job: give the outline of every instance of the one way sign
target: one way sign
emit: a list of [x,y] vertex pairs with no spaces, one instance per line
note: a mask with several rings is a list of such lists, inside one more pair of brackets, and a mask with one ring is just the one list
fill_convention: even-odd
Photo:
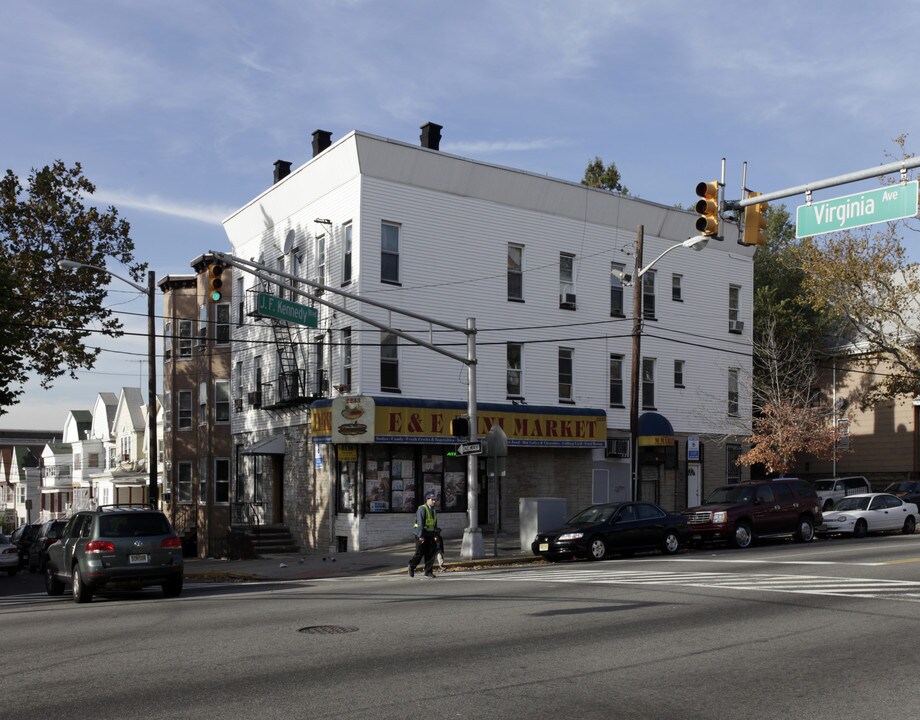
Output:
[[470,443],[462,444],[458,446],[457,451],[459,455],[474,455],[482,453],[482,446],[481,442],[472,442]]

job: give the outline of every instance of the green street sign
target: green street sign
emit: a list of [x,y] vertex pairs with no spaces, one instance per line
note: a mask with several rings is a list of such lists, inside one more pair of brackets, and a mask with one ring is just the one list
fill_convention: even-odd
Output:
[[318,325],[317,309],[285,300],[277,296],[265,293],[258,293],[258,315],[300,324],[316,329]]
[[802,238],[819,234],[839,231],[862,226],[916,216],[918,209],[918,180],[893,185],[873,190],[799,206],[796,212],[796,237]]

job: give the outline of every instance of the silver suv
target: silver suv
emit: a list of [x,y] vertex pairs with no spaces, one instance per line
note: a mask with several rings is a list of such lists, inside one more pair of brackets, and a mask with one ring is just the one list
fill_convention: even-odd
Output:
[[145,507],[117,506],[102,506],[95,510],[79,511],[68,520],[57,541],[49,546],[45,576],[47,594],[62,595],[65,583],[71,583],[74,601],[78,603],[90,602],[95,591],[110,586],[137,588],[159,584],[167,597],[179,596],[182,590],[184,570],[181,541],[162,512]]
[[812,482],[821,502],[822,510],[827,511],[839,500],[850,495],[868,493],[872,492],[871,485],[864,476],[849,476],[818,480]]

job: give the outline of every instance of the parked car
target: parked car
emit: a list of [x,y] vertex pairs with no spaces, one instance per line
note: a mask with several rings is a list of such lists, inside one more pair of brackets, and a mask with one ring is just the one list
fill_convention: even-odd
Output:
[[815,491],[806,481],[795,478],[784,478],[770,481],[745,482],[720,486],[713,491],[702,505],[685,510],[694,543],[725,542],[739,548],[747,548],[758,537],[786,535],[791,534],[797,542],[809,542],[814,539],[815,527],[822,522],[821,504]]
[[819,533],[824,534],[838,533],[849,534],[858,538],[864,537],[871,532],[894,531],[899,530],[906,534],[911,534],[915,532],[918,515],[918,506],[912,503],[908,503],[889,493],[868,493],[849,496],[837,502],[833,508],[825,514],[823,525],[819,527]]
[[18,552],[17,546],[13,544],[9,536],[0,534],[0,571],[4,571],[10,576],[15,576],[19,569]]
[[44,572],[47,562],[47,548],[60,537],[60,533],[66,523],[64,520],[51,520],[42,524],[37,534],[30,547],[28,558],[28,568],[29,572]]
[[839,500],[849,495],[871,493],[872,489],[868,480],[862,476],[848,476],[835,478],[823,479],[814,481],[813,485],[821,501],[823,511],[828,510]]
[[686,544],[689,538],[686,518],[681,515],[670,513],[652,502],[626,502],[594,505],[583,510],[569,520],[564,527],[538,533],[531,546],[532,552],[552,561],[582,557],[598,561],[612,554],[631,554],[634,550],[656,549],[668,554],[676,553],[682,545]]
[[46,588],[48,595],[61,595],[67,582],[71,585],[74,600],[78,603],[90,602],[95,592],[106,587],[140,588],[159,584],[167,597],[179,596],[183,586],[183,562],[181,541],[162,512],[144,507],[102,506],[95,510],[79,511],[68,520],[58,541],[49,546],[45,576]]
[[10,539],[17,548],[20,568],[27,566],[29,549],[36,535],[39,528],[39,524],[22,524],[10,535]]
[[920,507],[920,481],[902,481],[889,484],[883,491],[901,498],[903,501],[913,503]]

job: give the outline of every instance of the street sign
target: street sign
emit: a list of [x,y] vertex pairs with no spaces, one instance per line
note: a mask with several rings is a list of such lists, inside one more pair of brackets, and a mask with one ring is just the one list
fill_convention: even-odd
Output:
[[277,296],[264,293],[258,293],[258,314],[264,316],[300,324],[313,328],[317,328],[318,324],[317,309],[285,300]]
[[799,206],[796,212],[796,237],[801,238],[824,233],[834,232],[867,225],[915,216],[918,210],[918,180],[892,185],[873,190]]
[[459,455],[474,455],[482,453],[482,446],[481,442],[472,442],[470,443],[462,444],[458,446],[457,451]]

